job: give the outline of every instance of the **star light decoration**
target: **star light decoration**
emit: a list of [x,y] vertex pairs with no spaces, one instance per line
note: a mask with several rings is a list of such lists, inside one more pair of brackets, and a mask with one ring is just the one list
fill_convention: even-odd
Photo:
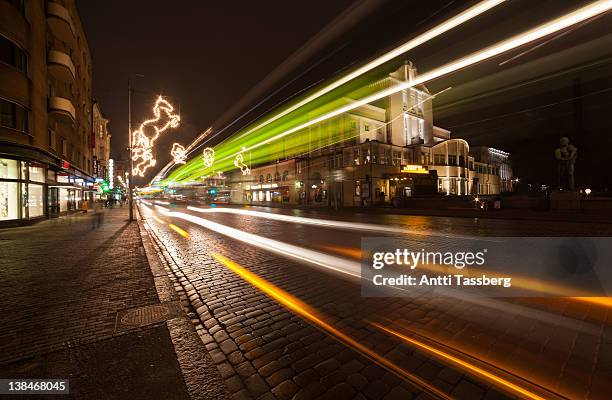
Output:
[[241,170],[242,174],[245,175],[249,175],[250,173],[250,168],[244,163],[244,159],[242,154],[238,154],[235,159],[234,161],[234,165]]
[[215,150],[209,147],[203,150],[203,162],[205,166],[205,167],[210,168],[214,164],[215,158]]
[[173,160],[175,164],[185,164],[186,162],[186,156],[187,158],[186,150],[182,145],[178,143],[174,143],[172,148],[170,152],[174,160]]
[[180,116],[174,113],[174,107],[166,100],[159,96],[153,108],[154,118],[142,122],[138,130],[133,132],[132,160],[137,162],[132,171],[133,175],[140,176],[144,176],[145,171],[156,164],[156,160],[153,156],[152,150],[155,142],[163,132],[170,128],[176,128],[180,122]]

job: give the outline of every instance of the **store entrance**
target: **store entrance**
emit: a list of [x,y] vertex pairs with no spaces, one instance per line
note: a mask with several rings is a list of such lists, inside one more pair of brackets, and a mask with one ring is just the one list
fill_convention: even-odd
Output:
[[59,217],[60,212],[59,195],[59,189],[55,187],[49,187],[47,192],[48,194],[47,202],[48,206],[48,214],[49,218],[54,218]]

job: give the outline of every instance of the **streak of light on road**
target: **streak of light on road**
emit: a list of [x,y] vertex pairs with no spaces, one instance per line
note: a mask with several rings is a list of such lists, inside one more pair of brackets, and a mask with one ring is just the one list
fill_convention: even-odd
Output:
[[151,217],[156,221],[161,224],[164,224],[165,226],[166,222],[154,215]]
[[322,88],[306,98],[250,129],[232,140],[237,140],[265,126],[290,113],[331,91],[385,63],[457,27],[502,3],[505,0],[488,0],[479,3],[444,22],[437,25],[431,29],[379,57],[350,73]]
[[[259,147],[267,145],[288,135],[347,112],[364,105],[374,102],[398,92],[441,77],[494,57],[562,30],[576,24],[608,11],[612,8],[612,0],[599,0],[572,12],[503,41],[420,75],[414,79],[394,86],[371,95],[328,113],[313,119],[272,137],[259,142],[255,144],[241,149],[240,153],[247,152]],[[233,158],[236,154],[232,154],[224,158]]]
[[335,328],[330,324],[322,319],[315,310],[295,297],[227,258],[217,253],[212,253],[213,257],[220,263],[257,288],[275,300],[294,313],[311,322],[318,328],[370,359],[377,364],[424,391],[439,398],[450,400],[452,398],[434,386],[415,375],[401,368],[384,357],[362,344],[352,337]]
[[291,258],[308,263],[333,271],[347,275],[353,279],[360,279],[360,263],[320,252],[285,243],[246,232],[189,214],[181,212],[170,211],[164,207],[156,206],[156,209],[165,216],[179,218],[232,238],[262,249]]
[[181,228],[173,224],[169,224],[168,226],[173,230],[183,237],[188,238],[190,234]]
[[[502,275],[497,273],[487,272],[487,275],[491,277],[508,277],[512,278],[512,285],[524,289],[535,292],[541,293],[558,298],[565,298],[571,300],[579,301],[605,307],[612,308],[612,298],[608,297],[597,297],[591,296],[587,293],[584,293],[580,296],[572,296],[569,294],[578,294],[576,289],[533,278],[526,277],[507,274]],[[321,245],[320,248],[324,249],[359,260],[362,258],[362,253],[360,248],[331,245]],[[435,264],[425,264],[418,267],[433,272],[442,274],[446,274],[453,271],[451,267]],[[460,272],[468,278],[470,275],[470,271],[465,269]],[[484,271],[478,270],[475,275],[480,275]]]
[[402,228],[391,226],[376,224],[362,223],[304,217],[299,217],[281,214],[272,213],[248,210],[244,209],[215,207],[216,208],[201,208],[188,205],[187,210],[203,213],[224,213],[251,216],[266,219],[299,224],[325,227],[335,229],[365,231],[393,234],[400,234],[404,235],[411,234],[431,236],[438,236],[458,238],[469,238],[466,236],[435,232],[428,230],[416,230],[412,231],[407,228]]
[[545,400],[545,398],[523,387],[482,368],[446,352],[438,349],[414,338],[410,337],[386,327],[376,322],[370,322],[370,324],[385,332],[402,340],[422,350],[456,366],[466,370],[505,390],[533,400]]

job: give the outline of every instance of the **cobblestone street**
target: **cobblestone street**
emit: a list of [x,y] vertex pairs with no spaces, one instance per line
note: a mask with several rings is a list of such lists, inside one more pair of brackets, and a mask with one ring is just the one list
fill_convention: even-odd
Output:
[[[612,349],[611,315],[608,308],[569,300],[502,299],[472,302],[436,298],[411,300],[399,298],[379,299],[361,297],[359,284],[246,244],[178,218],[166,217],[147,207],[143,213],[162,247],[186,298],[190,300],[197,329],[235,399],[263,398],[295,399],[316,398],[425,398],[423,388],[410,384],[353,348],[340,342],[284,307],[215,260],[210,253],[222,254],[310,306],[328,323],[414,376],[456,399],[494,399],[512,397],[510,393],[432,353],[372,326],[374,322],[440,347],[452,354],[464,354],[475,363],[484,363],[519,377],[526,387],[545,387],[546,398],[606,399],[611,388],[607,377],[611,369]],[[561,223],[540,224],[517,221],[476,221],[469,219],[387,216],[384,223],[440,234],[487,235],[562,235],[607,234],[611,226]],[[360,233],[291,224],[246,216],[207,214],[205,218],[243,231],[310,248],[360,248]],[[174,224],[188,232],[188,238],[167,227],[166,223]],[[353,217],[362,222],[381,217],[362,216]],[[324,213],[312,212],[308,216],[324,217]],[[296,215],[305,216],[304,211],[294,211]]]

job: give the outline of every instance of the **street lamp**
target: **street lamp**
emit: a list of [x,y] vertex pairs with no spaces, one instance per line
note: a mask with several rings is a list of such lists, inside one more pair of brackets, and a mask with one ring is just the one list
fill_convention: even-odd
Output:
[[[129,145],[128,149],[129,155],[129,161],[128,190],[129,194],[128,198],[129,218],[130,222],[134,220],[133,213],[133,161],[132,157],[133,143],[132,133],[131,112],[131,103],[132,91],[130,77],[128,77],[128,131]],[[142,78],[145,76],[140,74],[133,74],[137,77]]]

